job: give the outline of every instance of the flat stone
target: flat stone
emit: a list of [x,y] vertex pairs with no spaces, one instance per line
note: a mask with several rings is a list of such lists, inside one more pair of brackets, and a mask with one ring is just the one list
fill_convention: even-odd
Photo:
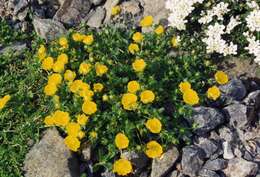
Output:
[[106,0],[91,0],[91,3],[97,6],[98,5],[99,5]]
[[70,26],[73,26],[79,24],[87,15],[90,10],[91,6],[91,2],[88,0],[65,0],[61,7],[60,8],[56,13],[54,17],[54,19],[59,21]]
[[102,24],[103,21],[105,17],[105,9],[101,7],[98,7],[97,9],[93,11],[93,13],[89,18],[87,22],[87,25],[91,27],[99,28]]
[[14,15],[18,15],[17,14],[22,11],[27,7],[28,7],[29,3],[27,0],[17,0],[19,1],[15,1],[18,3],[15,3],[14,8]]
[[55,20],[47,19],[41,19],[36,17],[33,21],[34,28],[37,34],[44,39],[48,41],[51,41],[57,38],[66,33],[66,30],[63,25],[59,22]]
[[42,138],[39,143],[35,144],[26,156],[24,163],[24,167],[23,169],[25,172],[25,177],[63,177],[79,177],[79,166],[78,161],[71,152],[66,146],[63,139],[59,134],[57,130],[53,128],[54,129],[48,129],[44,134]]
[[209,170],[216,171],[221,170],[226,168],[228,164],[228,161],[223,159],[219,159],[221,158],[213,160],[208,160],[203,167],[204,168]]
[[183,150],[182,161],[181,159],[182,170],[183,174],[188,175],[192,177],[197,177],[200,170],[201,170],[204,163],[205,157],[206,159],[206,155],[205,153],[202,149],[197,146],[192,145],[190,146],[184,147]]
[[246,88],[242,81],[238,79],[233,79],[230,81],[225,85],[223,85],[219,86],[220,90],[225,94],[223,95],[233,100],[240,101],[246,96],[247,92]]
[[228,165],[228,166],[224,171],[227,177],[242,177],[255,176],[257,173],[258,169],[258,165],[255,163],[247,161],[241,158],[235,158],[231,160],[229,160]]
[[155,159],[153,160],[152,165],[151,177],[161,177],[165,176],[173,166],[176,161],[177,160],[179,156],[179,152],[177,148],[175,147],[173,147],[171,148],[165,152],[161,158]]
[[195,130],[194,130],[197,135],[202,135],[209,132],[214,129],[218,126],[225,122],[225,116],[216,109],[208,107],[206,107],[200,106],[202,107],[197,107],[193,109],[194,111],[193,115],[190,119],[186,119],[192,124],[195,124],[196,126]]
[[196,145],[198,146],[205,152],[206,156],[206,158],[211,158],[211,156],[212,156],[216,153],[218,153],[218,151],[221,151],[221,144],[219,145],[217,141],[208,139],[206,138],[200,138],[199,140],[199,144]]

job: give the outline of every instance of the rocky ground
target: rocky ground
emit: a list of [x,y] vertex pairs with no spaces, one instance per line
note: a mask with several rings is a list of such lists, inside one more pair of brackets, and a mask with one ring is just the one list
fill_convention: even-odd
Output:
[[[221,99],[216,103],[209,103],[210,107],[198,107],[194,108],[195,113],[192,118],[186,119],[188,124],[196,123],[198,125],[191,137],[192,141],[190,145],[174,146],[167,150],[162,157],[151,162],[146,158],[144,154],[139,154],[132,152],[124,152],[124,156],[133,162],[135,169],[133,176],[140,177],[239,177],[260,177],[260,82],[258,70],[252,63],[242,64],[236,61],[222,64],[225,69],[234,77],[228,84],[221,87],[223,94]],[[93,28],[99,28],[107,24],[122,25],[126,27],[138,27],[137,22],[145,15],[152,15],[155,19],[156,24],[159,20],[162,24],[166,24],[167,11],[164,7],[164,0],[131,0],[127,1],[113,0],[12,0],[8,1],[0,0],[0,16],[9,20],[13,27],[28,32],[36,31],[38,35],[49,41],[65,33],[69,27],[80,28],[80,24],[84,23]],[[79,154],[73,154],[66,148],[61,137],[56,129],[48,129],[44,134],[40,142],[34,145],[26,157],[23,168],[26,177],[76,177],[83,173],[87,173],[89,177],[114,177],[115,175],[110,172],[103,172],[99,174],[93,174],[92,165],[93,153],[92,155],[90,146],[86,145]],[[18,51],[30,46],[26,42],[22,43],[16,43],[9,46],[0,46],[0,54],[10,49]],[[115,17],[111,17],[111,8],[118,4],[121,6],[122,11],[120,16]]]

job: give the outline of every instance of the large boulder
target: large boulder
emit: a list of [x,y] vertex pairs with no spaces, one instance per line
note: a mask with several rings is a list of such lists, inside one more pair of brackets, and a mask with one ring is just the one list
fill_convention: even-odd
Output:
[[195,124],[196,125],[195,129],[195,133],[198,135],[202,135],[209,132],[214,129],[218,126],[224,123],[225,119],[225,118],[222,113],[218,111],[219,110],[213,108],[200,106],[201,107],[198,107],[194,108],[193,116],[189,119],[188,120],[191,124]]
[[25,177],[63,177],[79,177],[79,164],[77,158],[75,158],[70,150],[66,146],[62,137],[61,137],[56,129],[48,129],[44,134],[42,138],[39,143],[35,144],[26,156],[24,164]]
[[55,20],[49,19],[42,19],[35,17],[33,21],[34,28],[37,34],[44,39],[48,41],[51,41],[66,33],[66,30],[63,25],[59,22]]
[[226,97],[228,99],[239,101],[240,101],[246,96],[247,92],[246,88],[242,81],[238,79],[233,79],[227,84],[223,85],[219,87],[222,92],[223,94],[224,92],[224,97]]

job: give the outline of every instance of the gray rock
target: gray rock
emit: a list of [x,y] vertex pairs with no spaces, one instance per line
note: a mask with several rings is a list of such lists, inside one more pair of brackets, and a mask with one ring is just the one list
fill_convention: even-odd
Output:
[[194,108],[194,112],[192,117],[189,119],[188,120],[191,124],[195,124],[196,125],[195,132],[196,134],[201,135],[207,133],[223,123],[224,123],[225,119],[225,118],[222,113],[215,109],[214,108],[206,107],[200,106],[202,107],[198,107]]
[[249,106],[260,107],[260,90],[259,90],[252,92],[248,94],[248,96],[243,100],[243,104],[244,103]]
[[236,103],[231,105],[230,105],[224,108],[224,110],[226,113],[227,117],[229,120],[231,125],[236,128],[243,129],[249,125],[250,125],[254,118],[255,118],[254,116],[250,116],[250,113],[248,111],[247,106],[246,106],[242,104]]
[[82,159],[83,161],[87,161],[91,160],[91,148],[90,144],[83,144],[82,147],[83,145],[82,149],[81,154],[82,152]]
[[120,2],[120,0],[106,0],[106,2],[103,7],[105,8],[106,12],[106,16],[104,21],[105,23],[109,23],[111,19],[112,15],[111,17],[111,13],[112,7],[113,7],[119,4]]
[[175,147],[173,147],[171,148],[165,152],[161,158],[155,159],[153,160],[152,165],[151,177],[162,177],[166,175],[164,174],[167,174],[174,164],[178,158],[179,156],[179,152],[177,148]]
[[87,24],[88,26],[97,28],[101,26],[103,21],[105,17],[105,9],[101,7],[98,7],[97,9],[93,11],[93,13],[89,18],[87,22]]
[[79,176],[79,169],[78,162],[71,152],[66,146],[62,137],[61,137],[56,129],[48,129],[39,143],[35,144],[26,156],[24,164],[25,177],[63,177],[75,177]]
[[131,161],[133,165],[137,167],[137,168],[141,168],[145,167],[148,163],[149,159],[147,157],[144,153],[139,153],[132,151],[126,151],[122,153],[122,156]]
[[[154,24],[158,24],[160,20],[169,18],[168,17],[169,12],[165,7],[165,0],[141,0],[144,11],[144,14],[142,15],[146,16],[150,15],[153,16],[154,20]],[[143,31],[149,31],[149,29],[143,29]]]
[[228,166],[224,171],[227,177],[242,177],[255,176],[257,174],[258,166],[256,163],[250,162],[245,160],[241,158],[233,158],[235,159],[229,160],[228,165]]
[[203,169],[199,172],[199,176],[202,177],[221,177],[214,171],[206,169]]
[[218,157],[219,153],[218,152],[222,150],[221,147],[217,141],[208,139],[206,138],[200,138],[199,141],[200,142],[196,145],[198,146],[205,152],[206,156],[206,158],[210,158],[215,154],[217,154]]
[[18,3],[15,3],[14,8],[14,13],[13,11],[14,15],[16,15],[20,12],[24,10],[24,9],[28,7],[29,3],[27,0],[20,0],[16,1]]
[[233,159],[235,157],[233,151],[232,147],[230,142],[225,141],[224,143],[223,141],[223,152],[224,150],[223,157],[225,159]]
[[91,7],[91,2],[88,0],[65,0],[61,7],[60,8],[56,13],[54,17],[54,19],[62,22],[63,23],[71,26],[79,24],[87,15]]
[[220,138],[226,141],[230,142],[235,140],[235,135],[232,129],[228,127],[224,126],[222,127],[218,130]]
[[91,3],[97,6],[98,5],[99,5],[105,0],[91,0]]
[[0,54],[2,54],[10,52],[17,54],[18,54],[24,50],[26,49],[26,45],[27,44],[18,42],[16,43],[15,43],[10,46],[6,47],[2,49],[0,49]]
[[33,22],[34,28],[37,34],[44,39],[48,41],[49,41],[53,40],[66,33],[66,30],[63,25],[59,22],[54,20],[48,19],[46,19],[34,18]]
[[181,163],[183,172],[182,170],[182,172],[186,175],[190,175],[188,176],[194,177],[198,176],[198,174],[202,167],[204,162],[204,160],[206,156],[205,152],[200,148],[196,146],[192,145],[183,148],[183,153]]
[[228,164],[228,161],[223,159],[217,159],[213,160],[208,160],[205,164],[203,168],[214,171],[221,170],[226,168]]
[[219,87],[220,89],[224,94],[224,96],[225,96],[237,101],[241,101],[246,95],[247,93],[245,85],[243,84],[241,80],[237,79],[232,79],[228,84],[224,85],[223,85]]
[[126,1],[121,4],[122,13],[131,13],[132,15],[136,15],[140,13],[141,11],[140,6],[140,2],[136,1],[137,0],[133,0],[131,1]]

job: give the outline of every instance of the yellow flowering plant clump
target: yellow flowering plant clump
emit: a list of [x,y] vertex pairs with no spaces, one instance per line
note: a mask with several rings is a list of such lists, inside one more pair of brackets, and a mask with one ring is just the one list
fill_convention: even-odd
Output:
[[[206,91],[212,85],[212,81],[208,79],[214,71],[214,67],[205,65],[204,58],[190,54],[179,54],[175,56],[170,55],[171,50],[179,50],[172,45],[172,38],[178,35],[173,31],[164,29],[163,25],[155,25],[154,30],[148,33],[134,30],[127,31],[123,29],[109,26],[99,31],[92,31],[87,28],[80,32],[72,31],[68,35],[58,39],[48,45],[44,44],[40,45],[36,55],[36,62],[40,63],[45,81],[42,91],[49,102],[50,107],[47,113],[42,116],[46,127],[55,126],[65,132],[64,142],[70,150],[77,152],[81,150],[82,143],[90,143],[93,147],[94,153],[98,154],[94,166],[94,170],[99,170],[103,166],[116,173],[123,176],[130,174],[134,169],[131,162],[121,156],[122,151],[141,151],[150,158],[159,158],[171,144],[178,144],[180,140],[185,140],[190,128],[181,123],[184,117],[190,116],[192,107],[203,103],[206,97],[217,98],[215,91],[210,90],[207,96]],[[150,15],[140,20],[140,26],[145,27],[153,26],[153,19]],[[178,46],[181,46],[181,40],[178,39]]]

